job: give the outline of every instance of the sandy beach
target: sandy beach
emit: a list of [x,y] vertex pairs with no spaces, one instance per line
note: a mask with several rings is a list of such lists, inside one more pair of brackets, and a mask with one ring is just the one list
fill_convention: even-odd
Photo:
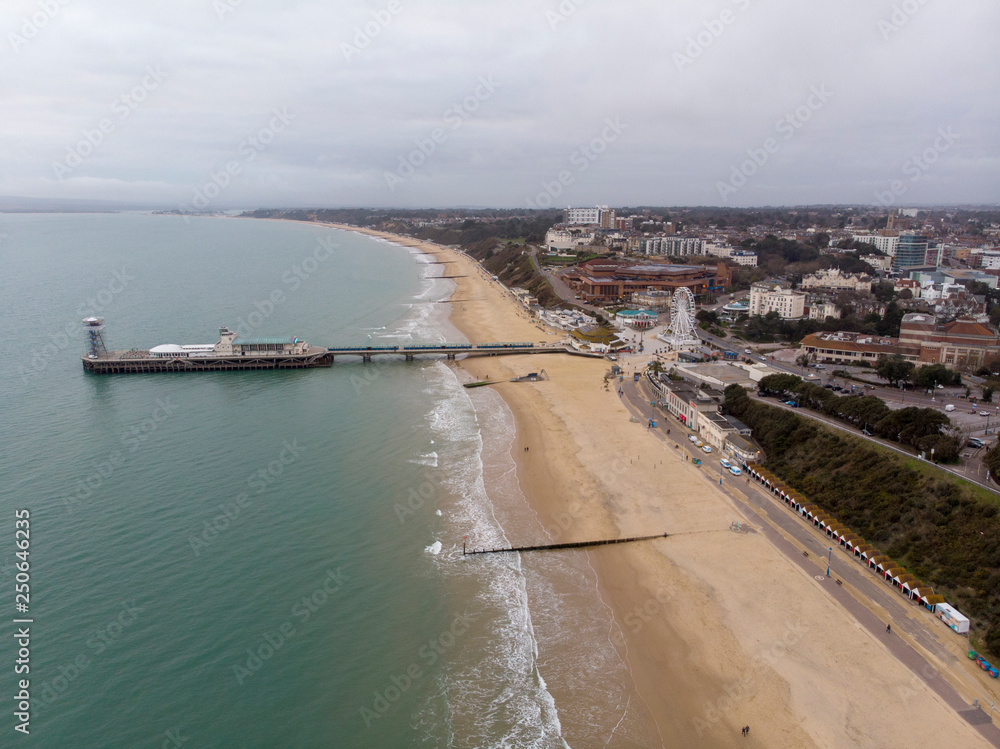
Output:
[[[617,626],[611,637],[627,665],[636,704],[666,747],[764,746],[773,747],[905,747],[929,744],[970,747],[990,744],[841,607],[803,569],[795,565],[761,533],[732,533],[730,522],[746,519],[733,499],[681,455],[682,450],[651,435],[641,419],[636,423],[614,388],[603,385],[608,362],[561,355],[467,359],[456,364],[476,379],[501,380],[494,387],[511,409],[516,420],[518,476],[527,500],[551,535],[570,541],[670,532],[669,539],[588,550],[601,596],[613,612]],[[472,341],[559,341],[528,317],[527,312],[465,255],[434,244],[345,226],[423,249],[450,263],[448,275],[458,276],[451,321]],[[509,383],[509,377],[544,368],[549,379],[533,383]],[[573,697],[564,686],[547,679],[557,707]],[[608,746],[635,746],[608,727]],[[574,747],[574,725],[563,721],[564,737]],[[749,737],[740,736],[743,725],[751,725]]]

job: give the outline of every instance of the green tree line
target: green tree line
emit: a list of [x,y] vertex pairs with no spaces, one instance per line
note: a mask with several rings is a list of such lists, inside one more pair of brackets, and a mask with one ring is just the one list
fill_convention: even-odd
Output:
[[950,419],[936,409],[912,407],[892,410],[878,397],[853,395],[839,396],[829,389],[790,374],[774,374],[762,378],[758,384],[759,393],[766,396],[794,397],[799,406],[819,411],[838,420],[868,431],[873,435],[909,446],[930,456],[932,449],[935,462],[957,462],[962,445],[958,438],[945,432],[951,425]]

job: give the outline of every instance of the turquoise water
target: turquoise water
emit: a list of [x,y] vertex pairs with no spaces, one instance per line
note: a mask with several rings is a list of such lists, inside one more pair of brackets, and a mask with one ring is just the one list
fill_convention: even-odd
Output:
[[[121,215],[0,215],[0,307],[6,335],[0,343],[0,406],[4,427],[0,480],[0,588],[8,591],[13,619],[14,509],[31,510],[31,745],[47,747],[160,747],[179,736],[184,746],[243,747],[565,746],[562,715],[583,747],[641,733],[624,696],[624,667],[607,634],[614,628],[584,554],[524,562],[516,556],[462,558],[462,537],[480,546],[548,539],[521,494],[511,454],[514,419],[494,391],[462,389],[457,370],[443,362],[337,363],[333,368],[306,371],[102,376],[84,374],[82,316],[105,316],[108,348],[144,348],[163,343],[213,343],[223,324],[257,336],[298,336],[316,345],[458,340],[446,317],[451,284],[426,257],[390,243],[321,227],[283,222]],[[557,681],[574,699],[557,707],[545,679]],[[0,669],[0,693],[16,694],[11,667]],[[10,709],[0,718],[0,746],[14,733]],[[2,662],[14,653],[8,622]]]

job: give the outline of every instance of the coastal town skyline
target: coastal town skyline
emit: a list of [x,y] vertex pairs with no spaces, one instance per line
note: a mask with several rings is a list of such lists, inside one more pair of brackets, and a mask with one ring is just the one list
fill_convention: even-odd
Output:
[[[776,7],[743,0],[687,8],[651,6],[647,3],[520,0],[497,8],[388,0],[328,9],[313,1],[280,10],[229,0],[136,8],[97,0],[86,4],[5,2],[3,37],[8,75],[6,134],[10,146],[0,160],[0,194],[45,199],[111,200],[204,211],[263,206],[491,206],[526,209],[596,204],[613,194],[618,204],[751,206],[839,204],[875,205],[994,204],[1000,199],[995,173],[1000,150],[994,89],[1000,72],[989,34],[1000,14],[995,3],[975,2],[955,8],[920,2],[847,3],[828,7]],[[93,50],[114,39],[116,55],[92,55]]]

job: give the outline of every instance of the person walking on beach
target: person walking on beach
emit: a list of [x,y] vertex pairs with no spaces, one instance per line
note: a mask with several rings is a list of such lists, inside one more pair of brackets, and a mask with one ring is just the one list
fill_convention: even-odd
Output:
[[886,631],[887,633],[891,633],[891,623],[889,623],[888,625],[887,623]]
[[745,726],[741,729],[741,733],[745,738],[747,731],[747,730]]

